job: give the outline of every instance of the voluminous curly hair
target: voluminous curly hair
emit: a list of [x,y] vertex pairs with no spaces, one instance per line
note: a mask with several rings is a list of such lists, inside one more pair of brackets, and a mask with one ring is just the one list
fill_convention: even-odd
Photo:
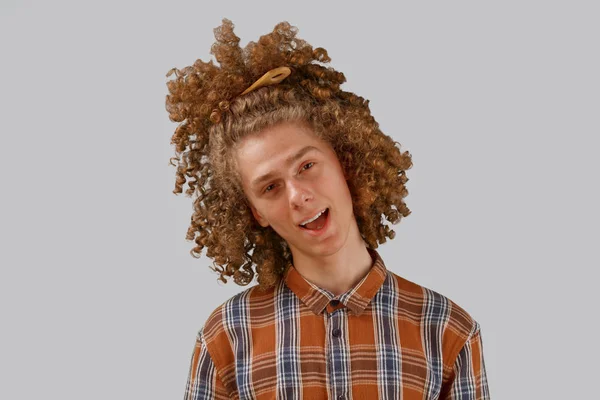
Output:
[[[171,164],[177,167],[174,194],[182,193],[184,184],[188,183],[187,196],[193,196],[193,212],[186,238],[196,244],[190,253],[198,259],[206,246],[206,255],[214,260],[212,269],[219,274],[218,279],[227,284],[226,277],[232,277],[237,285],[245,286],[251,282],[256,272],[259,289],[268,289],[278,283],[286,269],[293,261],[288,245],[270,226],[263,228],[254,218],[243,190],[234,155],[237,147],[244,137],[283,122],[296,122],[310,125],[317,136],[327,141],[335,151],[348,179],[347,183],[352,197],[354,214],[362,237],[369,247],[375,249],[388,238],[393,239],[396,233],[385,224],[385,218],[394,225],[411,213],[402,199],[408,195],[405,171],[412,166],[411,154],[400,151],[400,144],[382,132],[370,111],[368,101],[353,93],[341,90],[340,85],[346,81],[344,74],[324,65],[331,61],[325,48],[315,48],[297,37],[297,29],[286,22],[278,23],[271,33],[261,36],[258,42],[250,42],[242,49],[231,21],[223,18],[222,25],[214,30],[216,41],[210,50],[219,64],[198,60],[192,65],[182,69],[172,68],[167,75],[175,74],[176,78],[167,82],[169,93],[166,97],[166,107],[171,121],[179,123],[171,139],[177,157],[171,157]],[[266,72],[280,66],[288,66],[293,72],[279,84],[263,87],[240,96],[242,92]]]

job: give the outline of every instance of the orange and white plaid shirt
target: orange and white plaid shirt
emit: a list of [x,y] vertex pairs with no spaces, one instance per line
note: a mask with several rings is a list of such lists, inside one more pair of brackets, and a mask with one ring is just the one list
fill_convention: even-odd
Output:
[[369,273],[354,287],[338,297],[303,278],[292,265],[288,268],[279,284],[267,291],[260,291],[256,285],[234,296],[213,311],[198,332],[189,371],[184,400],[219,399],[439,399],[489,399],[480,326],[465,310],[443,295],[405,279],[388,270],[376,250],[367,248],[374,261]]

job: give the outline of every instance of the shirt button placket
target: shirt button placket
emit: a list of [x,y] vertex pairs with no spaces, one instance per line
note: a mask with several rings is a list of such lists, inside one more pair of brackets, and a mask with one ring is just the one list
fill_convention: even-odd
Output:
[[[342,337],[342,330],[340,327],[342,323],[342,310],[337,310],[329,315],[331,316],[330,322],[332,327],[331,332],[332,339],[330,343],[332,344],[331,357],[330,372],[332,375],[330,380],[336,389],[334,393],[337,392],[334,399],[341,400],[346,400],[344,386],[345,382],[345,378],[340,376],[339,373],[342,367],[340,364],[344,358],[342,354],[344,351],[344,343]],[[329,305],[336,307],[340,304],[339,300],[331,300]]]

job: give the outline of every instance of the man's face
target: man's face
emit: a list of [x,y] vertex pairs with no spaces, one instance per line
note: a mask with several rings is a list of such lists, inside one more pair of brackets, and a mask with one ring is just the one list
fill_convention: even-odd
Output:
[[[266,227],[270,225],[288,244],[293,254],[298,251],[312,257],[324,256],[336,253],[346,242],[352,224],[356,224],[353,212],[352,200],[343,170],[334,151],[328,143],[318,138],[308,126],[296,123],[285,122],[268,128],[256,134],[249,135],[239,144],[235,155],[244,191],[250,203],[253,214],[261,226]],[[321,211],[327,209],[325,226],[316,232],[302,228],[299,224],[313,217]],[[262,176],[270,173],[270,177],[260,180]]]

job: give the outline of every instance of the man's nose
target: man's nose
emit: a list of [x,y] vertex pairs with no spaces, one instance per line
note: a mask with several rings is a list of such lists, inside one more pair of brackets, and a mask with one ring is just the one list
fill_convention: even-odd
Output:
[[290,205],[294,207],[300,207],[304,206],[307,201],[311,200],[313,196],[310,193],[301,183],[295,182],[288,185],[289,186]]

